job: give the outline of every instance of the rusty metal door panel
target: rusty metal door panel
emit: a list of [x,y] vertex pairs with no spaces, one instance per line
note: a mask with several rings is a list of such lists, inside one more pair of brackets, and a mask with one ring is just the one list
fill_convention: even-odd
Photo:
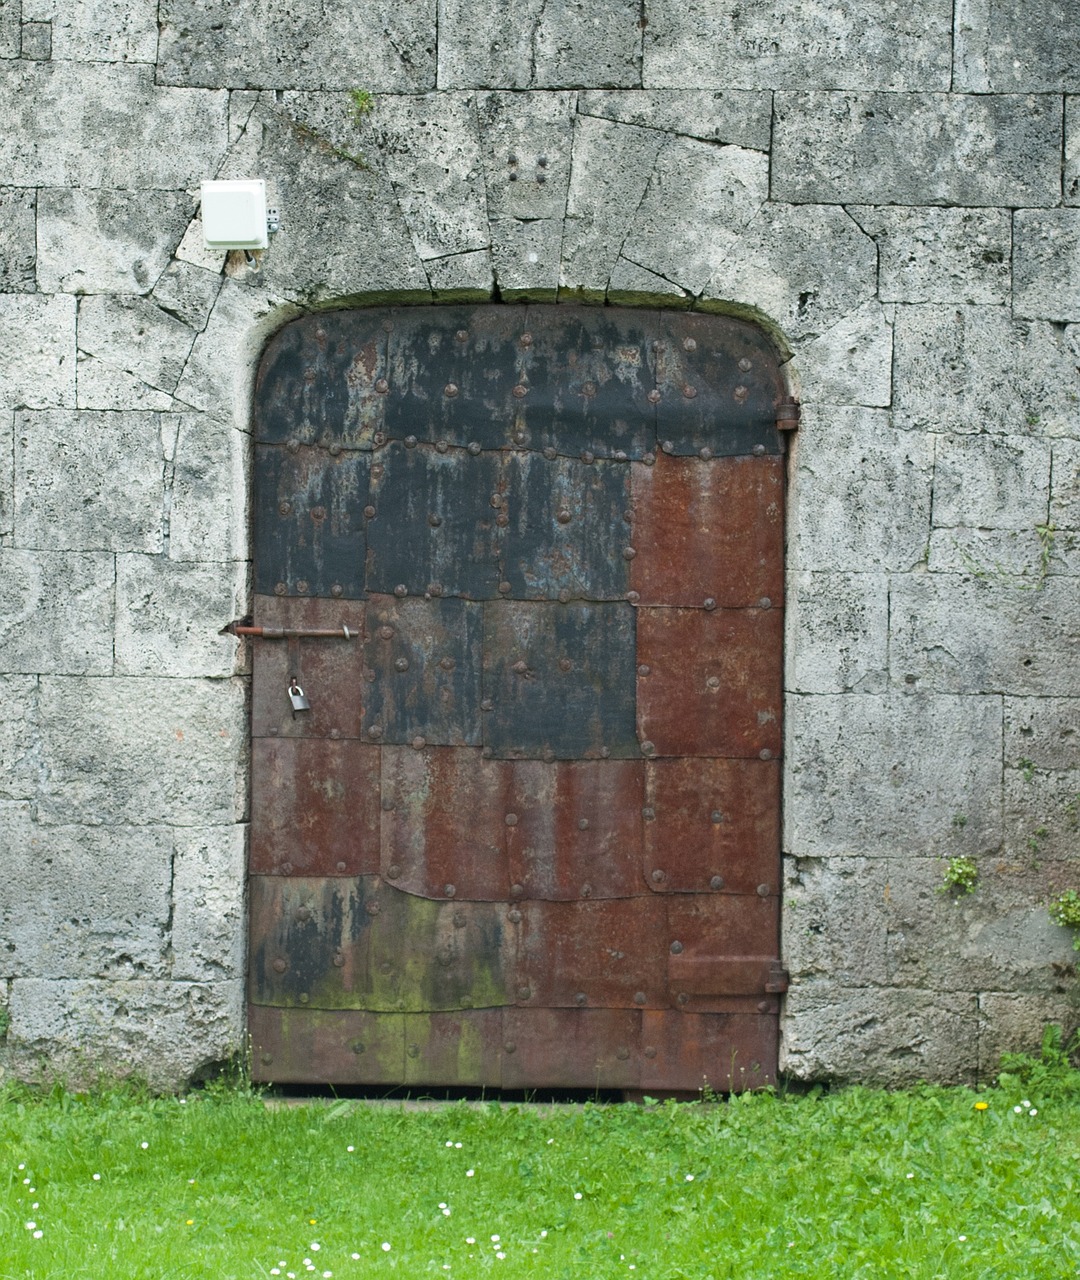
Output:
[[[363,645],[364,611],[363,603],[332,599],[289,599],[256,595],[254,603],[254,624],[266,628],[289,628],[305,631],[341,631],[341,638],[257,638],[253,639],[252,737],[359,738],[362,732],[362,699],[365,686]],[[311,705],[309,710],[295,715],[287,691],[293,678],[301,685]],[[346,626],[352,639],[345,638]]]
[[248,1005],[248,1030],[251,1043],[252,1077],[280,1084],[309,1083],[314,1079],[347,1084],[357,1083],[396,1085],[404,1079],[406,1067],[405,1044],[405,1015],[352,1009],[272,1008],[255,1003]]
[[483,632],[482,605],[455,598],[404,598],[373,594],[367,602],[364,644],[366,699],[363,715],[363,733],[366,739],[391,744],[466,746],[481,744],[481,656]]
[[647,892],[642,876],[642,812],[645,763],[639,760],[601,760],[567,762],[515,761],[507,827],[510,879],[527,899],[576,900],[632,897]]
[[638,656],[637,719],[644,752],[661,756],[721,756],[773,758],[781,752],[782,666],[783,618],[779,609],[637,609]]
[[375,312],[335,312],[303,317],[283,327],[271,340],[261,360],[256,382],[254,428],[257,441],[284,444],[291,440],[327,448],[370,449],[382,427],[386,365],[387,333],[381,316]]
[[252,786],[249,870],[253,875],[352,876],[378,874],[380,852],[380,749],[352,740],[276,738],[254,738],[252,745]]
[[647,1092],[698,1090],[706,1086],[715,1092],[740,1091],[774,1084],[778,1049],[778,1025],[775,1015],[751,1013],[737,1014],[697,1014],[683,1012],[646,1010],[642,1016],[643,1057],[640,1087]]
[[478,901],[507,901],[510,889],[506,842],[512,767],[509,762],[485,759],[479,750],[436,748],[387,747],[383,748],[382,785],[381,867],[386,880],[404,892],[438,900],[456,899],[466,903]]
[[484,1086],[500,1080],[503,1042],[503,1008],[437,1013],[405,1014],[405,1069],[402,1084],[465,1086]]
[[484,605],[484,688],[485,706],[484,743],[496,756],[510,758],[626,758],[640,755],[634,724],[635,611],[629,604],[498,601]]
[[667,980],[657,960],[666,954],[668,925],[662,898],[644,897],[566,902],[524,901],[519,905],[522,917],[514,993],[518,1004],[530,1007],[567,1008],[636,1008],[668,1005]]
[[514,1008],[505,1010],[503,1020],[502,1087],[512,1089],[543,1087],[557,1080],[562,1087],[581,1089],[635,1089],[639,1084],[641,1011],[634,1009],[602,1008],[594,1009]]
[[562,600],[624,600],[629,584],[627,549],[631,542],[629,524],[623,521],[630,509],[630,467],[627,463],[586,462],[563,457],[548,458],[539,453],[521,451],[508,454],[505,460],[505,501],[498,517],[507,517],[503,546],[501,579],[504,593],[515,599]]
[[500,555],[506,518],[501,509],[505,493],[504,458],[496,453],[473,453],[465,449],[391,443],[379,451],[373,464],[367,512],[367,588],[370,593],[402,595],[462,596],[472,599],[497,599],[500,579]]
[[317,448],[257,445],[255,457],[255,494],[256,591],[265,594],[358,598],[364,594],[365,539],[363,509],[367,500],[370,454],[343,452],[335,456]]
[[776,760],[676,758],[649,761],[645,766],[645,806],[643,876],[650,888],[657,892],[754,894],[765,883],[773,893],[780,854],[780,765]]
[[[668,950],[668,1003],[686,1013],[718,1012],[732,1009],[732,996],[748,999],[747,1010],[765,1014],[770,1008],[769,995],[786,989],[786,979],[778,963],[779,921],[778,896],[718,895],[708,898],[679,895],[667,898],[669,943]],[[776,895],[778,885],[762,885]]]
[[636,553],[630,563],[630,585],[643,605],[703,606],[707,600],[721,607],[757,606],[763,598],[779,605],[783,598],[783,460],[778,457],[729,457],[707,460],[660,456],[653,466],[633,464],[633,540]]
[[678,455],[723,456],[780,453],[783,447],[775,426],[778,407],[785,393],[775,350],[764,333],[752,324],[737,319],[685,312],[660,312],[656,350],[656,388],[660,396],[658,404],[658,433],[662,451]]

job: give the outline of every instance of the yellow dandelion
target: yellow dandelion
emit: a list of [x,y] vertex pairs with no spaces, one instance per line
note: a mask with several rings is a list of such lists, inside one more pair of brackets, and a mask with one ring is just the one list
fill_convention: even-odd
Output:
[[195,1224],[193,1219],[189,1219],[187,1220],[186,1221],[186,1225],[191,1225]]
[[974,1109],[981,1112],[987,1110],[989,1104],[986,1102],[981,1100],[974,1103]]

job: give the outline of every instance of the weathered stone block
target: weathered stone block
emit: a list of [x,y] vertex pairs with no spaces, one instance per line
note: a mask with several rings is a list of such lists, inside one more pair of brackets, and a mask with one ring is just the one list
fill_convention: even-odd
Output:
[[14,412],[3,409],[0,413],[0,545],[9,540],[13,530],[14,512]]
[[1012,235],[1010,216],[1006,210],[853,206],[847,210],[865,232],[873,237],[879,249],[879,296],[882,301],[987,304],[1008,302],[1010,294]]
[[1017,210],[1014,216],[1015,240],[1014,263],[1014,314],[1020,317],[1062,321],[1080,321],[1080,209],[1056,209],[1052,210]]
[[963,577],[951,574],[920,574],[895,577],[891,593],[890,671],[894,683],[918,684],[921,688],[953,693],[1001,693],[1061,696],[1075,694],[1080,627],[1080,602],[1072,579],[1048,576],[1038,589],[1023,589],[991,578]]
[[1079,546],[1072,545],[1075,535],[1051,533],[1045,525],[1017,530],[1008,530],[956,527],[934,529],[931,533],[927,566],[931,573],[967,574],[1008,587],[1035,590],[1050,573],[1077,576],[1080,569]]
[[438,0],[438,87],[516,89],[639,86],[641,82],[641,10],[636,0],[497,0]]
[[878,409],[805,408],[797,439],[789,514],[789,564],[792,569],[857,572],[909,569],[923,560],[930,528],[933,458],[933,442],[921,435],[893,430],[887,413]]
[[240,1051],[243,1041],[242,985],[239,980],[214,983],[191,983],[141,979],[131,980],[18,978],[12,983],[9,1010],[11,1020],[7,1044],[17,1076],[40,1083],[59,1077],[71,1083],[93,1084],[101,1071],[115,1078],[135,1074],[161,1090],[179,1087],[198,1072]]
[[185,191],[127,191],[46,188],[38,197],[38,241],[37,282],[43,292],[100,293],[146,293],[163,271],[190,218],[191,198]]
[[873,242],[843,210],[835,207],[792,206],[767,203],[734,244],[729,244],[706,291],[708,296],[751,307],[769,317],[788,342],[817,337],[876,295],[876,253]]
[[536,302],[554,302],[557,296],[563,224],[561,219],[521,220],[514,218],[492,219],[491,226],[493,272],[500,296],[505,301],[528,300]]
[[768,92],[709,90],[589,90],[578,95],[578,113],[697,138],[706,141],[768,151],[771,141],[772,99]]
[[1006,697],[1004,707],[1005,743],[1006,763],[1019,769],[1021,760],[1029,761],[1033,767],[1044,770],[1080,770],[1080,695],[1066,698],[1022,698]]
[[18,58],[20,50],[20,0],[0,0],[0,58]]
[[1050,521],[1059,530],[1080,530],[1080,443],[1069,440],[1054,441],[1053,449],[1051,493],[1049,516]]
[[242,681],[129,678],[79,679],[43,677],[40,690],[43,778],[38,818],[48,824],[204,826],[236,822],[243,805],[242,764],[246,731]]
[[6,673],[107,674],[113,669],[112,644],[114,565],[110,554],[0,548],[0,669]]
[[644,84],[648,87],[688,88],[885,89],[896,91],[950,87],[952,7],[943,0],[930,0],[916,7],[889,0],[866,10],[845,6],[790,6],[771,0],[716,4],[701,0],[652,0],[644,36]]
[[254,0],[238,0],[224,9],[194,0],[167,0],[159,6],[159,76],[169,84],[289,89],[349,89],[360,86],[374,93],[410,93],[435,87],[435,0],[404,4],[391,0],[371,0],[361,9],[331,6],[268,8]]
[[36,675],[10,675],[0,681],[0,800],[29,800],[34,797],[39,780],[38,716],[37,698],[38,682]]
[[786,859],[781,953],[786,967],[796,984],[823,978],[841,985],[863,986],[869,983],[886,984],[887,946],[885,907],[889,896],[888,859],[849,857],[823,859],[797,857]]
[[163,474],[164,466],[161,425],[155,413],[100,413],[53,410],[16,414],[15,453],[16,488],[15,537],[19,546],[57,549],[161,551],[162,541]]
[[889,407],[892,396],[892,309],[870,301],[800,348],[797,363],[798,393],[802,399],[822,405],[860,405],[870,407]]
[[47,61],[51,59],[53,46],[52,27],[49,22],[39,22],[23,21],[21,29],[21,55],[23,59],[34,61]]
[[608,285],[607,300],[614,305],[650,305],[666,307],[688,307],[693,300],[691,295],[677,285],[620,256],[612,269]]
[[[195,331],[148,299],[99,295],[80,298],[78,315],[79,381],[80,408],[122,409],[144,407],[167,410],[172,404],[171,392],[176,388],[195,337]],[[89,386],[85,380],[96,372],[97,376]]]
[[176,403],[169,394],[152,387],[132,373],[91,356],[80,354],[77,367],[78,405],[79,409],[129,411],[168,412],[176,408]]
[[67,297],[12,294],[0,296],[0,408],[23,407],[34,408],[73,407],[75,403],[75,299]]
[[244,902],[245,874],[245,827],[238,825],[177,830],[173,875],[173,905],[171,943],[171,966],[174,979],[203,980],[242,980],[244,972],[245,923]]
[[945,1083],[971,1082],[977,1075],[978,1021],[975,995],[939,989],[921,990],[876,987],[842,988],[828,980],[796,984],[788,992],[782,1026],[780,1070],[799,1079],[836,1079],[893,1086],[909,1085],[929,1079]]
[[5,851],[5,874],[0,880],[0,932],[6,943],[0,950],[0,974],[15,977],[70,977],[74,975],[121,978],[164,975],[165,933],[170,914],[170,884],[172,872],[172,835],[161,828],[95,827],[41,827],[32,821],[30,803],[0,804],[0,841]]
[[[787,699],[786,757],[790,765],[785,794],[785,847],[795,856],[862,854],[874,857],[964,853],[975,855],[998,848],[1001,838],[1001,704],[999,698],[891,694],[793,695]],[[959,835],[952,821],[958,813],[969,819]]]
[[801,573],[787,575],[786,610],[786,689],[800,693],[883,692],[887,684],[888,601],[888,575],[880,573]]
[[13,186],[182,190],[191,188],[217,169],[226,146],[227,93],[155,86],[151,67],[115,64],[64,62],[33,63],[24,61],[0,63],[0,115],[8,124],[0,135],[0,171]]
[[692,138],[673,137],[661,148],[643,198],[632,221],[623,248],[623,256],[696,294],[702,292],[735,244],[740,230],[750,222],[768,197],[768,159],[763,153],[742,148],[705,143]]
[[1065,120],[1064,174],[1063,179],[1065,203],[1071,205],[1080,204],[1080,97],[1066,98]]
[[1032,993],[982,992],[978,996],[979,1008],[978,1040],[979,1052],[979,1078],[989,1082],[997,1076],[1003,1054],[1022,1052],[1038,1056],[1045,1026],[1055,1024],[1062,1027],[1066,1037],[1070,1037],[1076,1027],[1078,1018],[1074,991],[1075,975],[1064,979],[1062,992],[1051,995],[1040,995]]
[[957,0],[955,20],[956,36],[954,90],[984,93],[1030,92],[1049,93],[1080,89],[1080,40],[1075,0],[1047,0],[1034,9],[1022,0]]
[[33,292],[35,288],[35,268],[37,252],[36,209],[38,196],[35,191],[0,186],[0,292]]
[[[1077,888],[1080,841],[1080,769],[1037,769],[1026,756],[1020,768],[1006,768],[1005,773],[1005,857],[1043,873],[1041,891],[1032,899],[1044,904],[1064,888]],[[1056,877],[1052,873],[1055,862],[1060,870]],[[1055,935],[1059,940],[1063,936],[1055,925]]]
[[157,54],[157,0],[82,0],[74,5],[60,0],[22,0],[22,14],[24,22],[31,20],[50,23],[52,34],[52,57],[63,60],[90,62],[155,62]]
[[937,431],[969,433],[986,431],[1016,434],[1025,430],[1043,436],[1080,436],[1080,371],[1060,335],[1046,322],[1014,321],[1006,308],[986,307],[898,306],[894,334],[894,417],[899,426]]
[[173,260],[157,279],[151,296],[161,309],[195,330],[201,330],[205,325],[221,287],[222,277],[219,272],[210,272],[183,261]]
[[1030,529],[1046,520],[1051,470],[1051,448],[1050,441],[1013,436],[979,434],[963,436],[943,436],[936,441],[933,522],[936,527],[969,526],[986,529]]
[[476,108],[486,176],[487,210],[492,218],[551,219],[561,222],[565,214],[571,166],[575,96],[568,93],[536,93],[492,93],[476,95]]
[[1002,206],[1050,206],[1060,202],[1060,105],[1043,96],[784,92],[776,95],[771,192],[773,199],[801,202],[848,202],[864,204]]
[[234,673],[238,646],[233,636],[218,634],[225,623],[243,614],[246,606],[246,566],[242,563],[202,563],[180,562],[159,556],[121,554],[116,559],[116,672],[121,675],[174,676],[226,676]]
[[173,466],[169,526],[169,553],[174,560],[222,562],[250,558],[247,535],[247,468],[251,451],[249,437],[232,426],[198,415],[182,415],[179,419]]
[[434,300],[441,303],[487,301],[491,300],[494,288],[494,274],[491,251],[487,249],[468,253],[452,255],[439,259],[433,259],[423,263]]

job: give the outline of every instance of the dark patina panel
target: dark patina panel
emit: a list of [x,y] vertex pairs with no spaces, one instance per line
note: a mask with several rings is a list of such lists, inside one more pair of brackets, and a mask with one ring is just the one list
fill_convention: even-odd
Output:
[[395,1085],[401,1083],[405,1075],[405,1014],[383,1013],[360,1009],[278,1008],[255,1002],[248,1005],[248,1032],[251,1044],[252,1077],[281,1084],[317,1081]]
[[647,1010],[642,1014],[643,1062],[641,1087],[647,1091],[708,1089],[714,1092],[742,1091],[775,1084],[778,1049],[778,1023],[775,1014],[746,1013],[712,1014]]
[[514,1089],[543,1087],[556,1079],[565,1088],[594,1090],[600,1088],[633,1089],[639,1086],[639,1055],[641,1012],[635,1009],[607,1008],[558,1009],[554,1008],[508,1008],[503,1015],[502,1087]]

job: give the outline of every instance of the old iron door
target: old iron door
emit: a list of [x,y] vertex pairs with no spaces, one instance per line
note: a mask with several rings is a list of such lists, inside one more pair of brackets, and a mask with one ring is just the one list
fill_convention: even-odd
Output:
[[[783,392],[775,353],[761,332],[741,320],[693,314],[550,306],[482,306],[353,311],[303,317],[277,333],[260,362],[255,409],[255,625],[283,633],[254,640],[249,1019],[256,1079],[313,1082],[650,1090],[738,1089],[772,1081],[777,1057],[780,754],[784,460],[776,419]],[[294,711],[288,688],[301,689],[310,707]]]

